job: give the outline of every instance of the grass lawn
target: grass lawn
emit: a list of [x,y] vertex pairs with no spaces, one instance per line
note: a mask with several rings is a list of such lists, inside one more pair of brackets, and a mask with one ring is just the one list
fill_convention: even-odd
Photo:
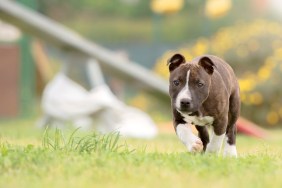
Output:
[[104,137],[98,136],[90,132],[86,133],[80,133],[69,130],[63,132],[51,130],[46,132],[35,129],[33,120],[17,120],[0,122],[0,187],[22,187],[61,187],[169,187],[234,187],[238,188],[249,187],[282,187],[282,131],[270,132],[269,139],[263,140],[242,136],[238,137],[238,149],[239,155],[237,159],[198,154],[194,155],[187,153],[184,147],[173,133],[161,132],[159,136],[153,140],[121,139],[116,140],[116,135]]

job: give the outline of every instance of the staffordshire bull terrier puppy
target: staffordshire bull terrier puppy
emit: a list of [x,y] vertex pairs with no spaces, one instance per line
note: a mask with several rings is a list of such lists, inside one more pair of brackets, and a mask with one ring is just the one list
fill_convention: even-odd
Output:
[[[187,62],[182,54],[175,54],[168,60],[168,64],[170,73],[169,84],[169,91],[173,115],[174,128],[179,138],[187,148],[189,152],[205,151],[207,153],[219,153],[224,139],[226,139],[223,151],[223,156],[232,156],[237,157],[236,142],[236,122],[240,113],[240,96],[239,85],[235,75],[231,67],[223,60],[218,57],[210,55],[206,55],[195,58],[191,62]],[[193,134],[190,126],[194,125],[198,131],[198,137]],[[212,134],[210,140],[208,129],[209,125],[212,129]]]

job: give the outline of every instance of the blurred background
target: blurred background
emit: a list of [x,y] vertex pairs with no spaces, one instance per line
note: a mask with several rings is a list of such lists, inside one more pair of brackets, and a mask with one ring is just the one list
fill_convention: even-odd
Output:
[[[264,128],[282,128],[282,90],[281,86],[282,74],[282,2],[278,0],[158,0],[69,0],[17,0],[16,2],[70,28],[90,41],[102,46],[124,59],[135,62],[141,66],[152,71],[164,79],[168,79],[166,61],[172,54],[178,52],[183,53],[188,60],[203,54],[212,54],[222,57],[233,67],[239,79],[241,90],[242,108],[241,112],[242,116]],[[42,114],[40,103],[44,88],[57,72],[61,70],[66,57],[63,49],[43,38],[38,38],[17,28],[2,18],[0,13],[0,118],[4,120],[8,119],[38,117]],[[143,110],[149,114],[158,125],[171,121],[170,101],[141,89],[136,89],[135,84],[130,84],[124,79],[119,79],[118,75],[105,72],[104,76],[106,81],[116,96],[127,104]],[[80,73],[76,67],[75,75],[77,80],[81,80],[84,73]]]

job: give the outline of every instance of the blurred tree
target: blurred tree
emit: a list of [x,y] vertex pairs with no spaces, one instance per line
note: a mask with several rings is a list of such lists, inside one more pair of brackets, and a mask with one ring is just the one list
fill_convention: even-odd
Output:
[[205,14],[210,18],[218,18],[224,16],[230,10],[232,5],[232,1],[230,0],[207,0],[205,7]]
[[[153,14],[150,8],[151,0],[134,0],[130,3],[132,0],[81,0],[82,1],[72,0],[67,1],[61,0],[38,0],[40,11],[50,17],[76,30],[87,37],[100,42],[148,42],[152,41],[153,27]],[[211,36],[219,27],[231,25],[239,19],[248,20],[259,16],[256,12],[248,11],[242,11],[242,7],[249,11],[252,5],[248,1],[242,0],[237,0],[236,2],[225,15],[219,19],[213,20],[211,24],[209,18],[205,14],[205,0],[189,0],[184,3],[183,8],[178,12],[172,15],[167,15],[163,16],[162,23],[163,42],[174,43],[181,43],[193,40],[197,37],[204,36]],[[181,5],[181,0],[175,7]],[[174,3],[177,1],[169,1]],[[226,2],[229,0],[222,0]]]
[[173,13],[177,12],[183,8],[184,4],[184,0],[173,0],[175,1],[167,0],[151,0],[151,8],[154,13],[159,14],[166,14]]

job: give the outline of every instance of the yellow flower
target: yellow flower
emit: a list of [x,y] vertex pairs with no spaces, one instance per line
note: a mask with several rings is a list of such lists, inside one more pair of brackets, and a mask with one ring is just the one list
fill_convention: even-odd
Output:
[[254,89],[255,85],[255,81],[251,79],[239,79],[239,83],[241,91],[241,92],[252,91]]
[[282,107],[280,107],[279,112],[280,118],[282,118]]
[[215,18],[220,17],[224,15],[231,9],[232,5],[232,1],[230,0],[208,0],[206,4],[205,11],[206,15],[211,18]]
[[265,60],[265,64],[264,67],[270,69],[272,69],[275,65],[276,64],[274,58],[272,57],[270,57]]
[[261,67],[258,72],[258,76],[260,80],[267,80],[270,76],[271,72],[272,71],[267,68],[263,67]]
[[169,76],[168,66],[167,66],[165,61],[160,60],[158,63],[157,62],[154,69],[161,77],[165,78],[168,78]]
[[194,58],[192,54],[189,52],[190,51],[186,49],[182,49],[178,52],[181,54],[183,54],[187,62],[188,61],[189,61],[193,59]]
[[275,56],[280,59],[282,59],[282,48],[280,45],[280,49],[279,47],[275,52]]
[[263,96],[258,92],[253,92],[255,93],[250,94],[249,99],[250,97],[250,103],[255,105],[259,105],[262,104],[263,100]]
[[173,0],[175,1],[167,0],[152,0],[151,3],[151,9],[156,13],[160,14],[169,13],[173,13],[179,11],[184,5],[184,0]]
[[247,97],[246,94],[241,92],[240,97],[240,98],[242,102],[246,102]]
[[207,53],[207,45],[208,45],[206,41],[202,39],[200,39],[196,44],[194,48],[194,52],[195,56],[197,56]]
[[268,123],[272,125],[276,124],[277,122],[278,124],[279,118],[278,113],[274,112],[275,111],[270,111],[267,115],[267,117],[266,118]]

